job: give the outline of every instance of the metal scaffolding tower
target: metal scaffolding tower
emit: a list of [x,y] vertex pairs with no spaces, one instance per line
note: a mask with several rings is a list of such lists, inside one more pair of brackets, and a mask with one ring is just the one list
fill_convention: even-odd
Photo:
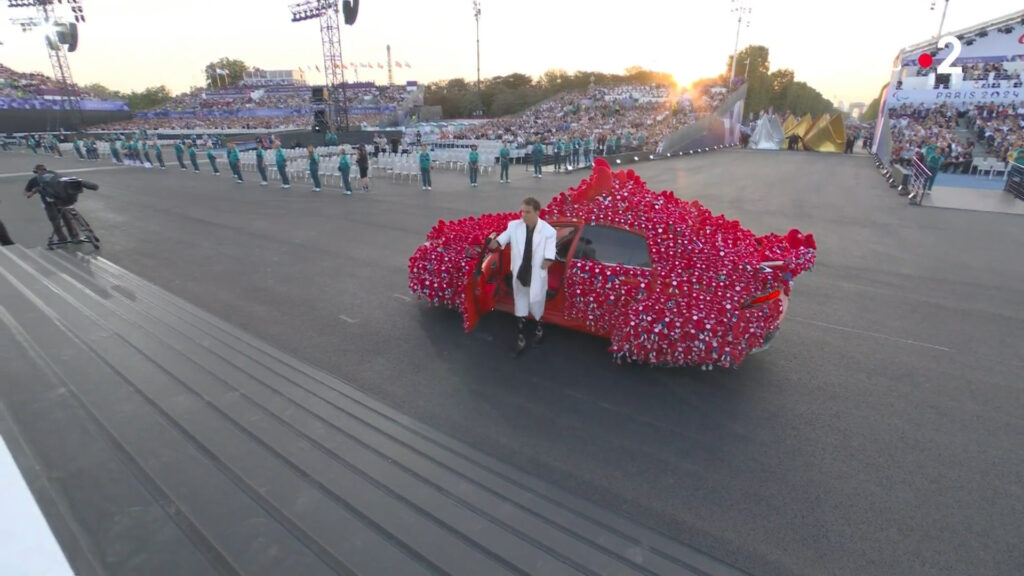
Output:
[[82,125],[84,121],[80,103],[81,94],[73,79],[71,70],[64,45],[56,44],[56,49],[49,49],[48,51],[55,78],[60,83],[61,91],[61,110],[68,113],[73,123],[72,128]]
[[291,6],[293,23],[313,19],[319,19],[326,81],[329,93],[329,122],[333,129],[338,129],[343,119],[344,130],[349,131],[348,101],[342,54],[338,0],[308,0]]
[[[84,123],[80,102],[81,94],[73,79],[64,40],[48,32],[46,38],[47,51],[55,79],[60,87],[61,114],[66,114],[70,121],[68,128],[74,129]],[[36,18],[11,19],[12,23],[20,25],[23,32],[28,32],[43,24],[54,25],[58,23],[53,7],[55,0],[8,0],[9,8],[35,8],[38,14]],[[71,8],[76,22],[85,22],[80,0],[69,0],[68,4]],[[75,24],[75,37],[72,46],[77,46],[77,24]],[[62,119],[58,116],[58,128]]]

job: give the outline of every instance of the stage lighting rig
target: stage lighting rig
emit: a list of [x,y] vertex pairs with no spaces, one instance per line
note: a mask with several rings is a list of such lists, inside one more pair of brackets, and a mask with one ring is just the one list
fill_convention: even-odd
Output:
[[[67,57],[67,52],[73,52],[77,49],[78,39],[78,25],[85,22],[82,0],[66,0],[75,22],[65,22],[58,19],[54,9],[56,4],[64,4],[64,0],[8,0],[8,7],[12,9],[23,8],[32,8],[38,13],[35,17],[11,19],[12,23],[20,26],[23,32],[30,32],[46,23],[46,29],[44,38],[55,79],[61,85],[61,111],[69,112],[68,125],[60,127],[73,129],[83,121],[80,104],[80,93],[72,78],[70,66]],[[62,124],[59,117],[58,124]]]
[[54,1],[50,0],[9,0],[8,4],[10,8],[33,8],[42,5],[48,4],[52,5]]
[[333,10],[336,11],[338,7],[338,0],[307,0],[303,2],[291,5],[290,8],[292,12],[292,21],[297,22],[319,18],[329,11]]
[[33,17],[27,18],[14,18],[10,19],[10,22],[15,25],[20,26],[22,32],[28,32],[40,26],[43,23],[40,19]]
[[[339,125],[339,113],[344,116],[344,130],[349,131],[348,102],[342,55],[339,16],[339,11],[344,12],[344,22],[348,25],[354,24],[358,12],[359,0],[344,0],[341,6],[338,0],[306,0],[289,6],[292,16],[291,22],[299,22],[316,19],[320,24],[325,76],[330,96],[330,121],[332,128]],[[339,101],[337,90],[340,85],[341,91],[341,101]]]

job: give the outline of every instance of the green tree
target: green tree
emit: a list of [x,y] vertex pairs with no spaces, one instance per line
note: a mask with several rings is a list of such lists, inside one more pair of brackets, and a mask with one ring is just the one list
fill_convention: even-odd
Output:
[[126,93],[111,89],[99,83],[92,83],[83,88],[103,100],[120,100],[125,101],[133,112],[157,107],[171,100],[174,96],[166,86],[156,86],[147,88],[141,91],[134,91]]
[[570,77],[564,69],[549,69],[542,74],[539,82],[543,88],[550,92],[560,92],[564,91]]
[[[745,73],[749,77],[760,75],[768,76],[770,68],[769,55],[769,51],[767,47],[759,45],[752,45],[747,47],[737,53],[736,60],[737,63],[735,73],[737,77],[743,77]],[[725,81],[728,81],[729,75],[731,70],[733,57],[728,55],[724,76]],[[750,59],[749,68],[747,62],[748,58]]]
[[84,90],[93,94],[98,98],[102,100],[120,100],[125,98],[124,94],[118,91],[109,88],[99,83],[92,83],[83,87]]
[[155,108],[171,100],[174,97],[166,86],[157,86],[147,88],[140,92],[132,92],[126,95],[126,100],[129,106],[132,111],[138,111]]
[[[207,81],[207,87],[228,86],[233,86],[239,84],[243,79],[243,73],[249,70],[248,66],[242,60],[232,59],[227,57],[223,57],[218,60],[207,64],[204,70]],[[222,73],[218,75],[217,70],[227,72],[227,74]]]
[[[736,55],[736,77],[746,76],[747,92],[747,98],[745,102],[745,109],[748,113],[752,113],[755,117],[772,105],[773,87],[769,72],[770,68],[769,51],[767,47],[758,45],[752,45],[745,48]],[[727,83],[732,66],[733,58],[731,54],[727,59],[723,82]]]

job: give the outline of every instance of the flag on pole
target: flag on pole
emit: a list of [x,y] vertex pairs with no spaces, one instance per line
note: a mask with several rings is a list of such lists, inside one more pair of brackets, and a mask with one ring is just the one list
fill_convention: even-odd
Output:
[[407,68],[411,68],[411,65],[406,61],[404,65]]
[[381,63],[379,61],[377,65],[379,69],[384,69],[384,65]]
[[318,72],[320,72],[319,66],[317,64],[315,67]]
[[395,67],[400,68],[402,67],[402,63],[396,61],[395,63]]

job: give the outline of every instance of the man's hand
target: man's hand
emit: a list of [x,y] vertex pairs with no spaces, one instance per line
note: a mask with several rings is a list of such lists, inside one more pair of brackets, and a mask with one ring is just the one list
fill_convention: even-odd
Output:
[[544,260],[541,266],[541,269],[546,271],[551,265],[554,262],[551,260]]
[[24,191],[24,194],[26,198],[31,198],[35,193],[35,191]]

